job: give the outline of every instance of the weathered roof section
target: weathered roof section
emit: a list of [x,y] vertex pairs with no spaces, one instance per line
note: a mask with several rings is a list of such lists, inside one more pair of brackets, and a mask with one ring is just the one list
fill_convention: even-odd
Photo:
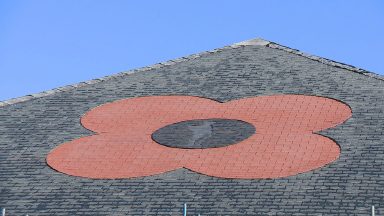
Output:
[[115,74],[95,79],[65,86],[56,88],[38,93],[15,98],[3,101],[0,101],[0,107],[22,102],[30,100],[35,98],[39,98],[54,94],[58,92],[62,92],[85,86],[94,84],[119,77],[134,73],[146,71],[161,68],[165,66],[173,65],[178,63],[187,61],[201,57],[201,56],[218,52],[229,49],[233,49],[244,46],[264,46],[275,49],[281,50],[307,58],[330,66],[344,69],[370,77],[384,81],[384,76],[350,65],[342,63],[325,58],[314,55],[308,54],[299,50],[290,48],[286,46],[281,45],[277,43],[266,40],[259,38],[244,41],[220,48],[195,54],[159,63],[153,65],[131,70],[122,72]]

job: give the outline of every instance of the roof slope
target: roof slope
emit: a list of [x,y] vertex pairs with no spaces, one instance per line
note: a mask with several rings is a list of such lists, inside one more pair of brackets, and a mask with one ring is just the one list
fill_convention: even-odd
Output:
[[[382,131],[384,116],[384,78],[357,68],[299,52],[268,41],[257,39],[132,71],[3,102],[0,106],[0,186],[0,207],[6,207],[10,215],[34,214],[43,215],[180,215],[182,203],[189,203],[189,214],[215,215],[369,215],[371,205],[383,204],[384,184],[384,135]],[[47,166],[46,157],[49,152],[62,143],[93,134],[78,122],[82,115],[94,107],[120,99],[156,95],[186,95],[207,98],[222,102],[257,96],[274,95],[278,94],[313,95],[336,99],[349,105],[353,112],[352,117],[339,126],[322,131],[321,134],[331,138],[337,142],[341,149],[341,154],[336,161],[318,169],[296,175],[281,178],[261,179],[225,179],[199,174],[186,169],[180,169],[152,176],[123,179],[93,179],[71,176],[60,173]]]
[[233,44],[229,46],[195,54],[188,56],[159,63],[153,65],[132,70],[128,71],[121,72],[116,74],[78,83],[49,90],[34,94],[24,96],[3,101],[0,101],[0,107],[29,100],[46,96],[59,92],[65,91],[84,86],[93,84],[118,77],[138,72],[161,68],[162,67],[172,65],[177,63],[186,61],[198,58],[206,54],[211,53],[219,52],[227,49],[236,48],[243,46],[264,46],[275,49],[281,50],[301,56],[320,62],[327,65],[344,69],[374,78],[380,80],[384,80],[384,76],[359,68],[346,64],[338,62],[318,56],[305,53],[298,50],[294,49],[266,40],[259,38],[248,40]]

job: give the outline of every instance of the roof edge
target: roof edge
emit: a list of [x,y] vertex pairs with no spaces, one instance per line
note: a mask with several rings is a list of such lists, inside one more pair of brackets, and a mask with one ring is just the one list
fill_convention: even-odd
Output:
[[112,75],[108,75],[103,77],[89,80],[56,88],[24,96],[8,99],[0,102],[0,108],[2,107],[27,101],[52,95],[56,93],[63,92],[67,91],[86,86],[95,84],[127,75],[142,72],[148,71],[165,67],[176,64],[180,62],[187,62],[187,61],[199,58],[204,55],[220,52],[225,50],[238,48],[242,46],[234,44],[214,49],[209,51],[205,51],[198,53],[166,61],[143,67],[117,73]]
[[347,64],[339,62],[322,57],[321,57],[314,55],[309,54],[296,49],[281,45],[277,43],[269,41],[269,43],[264,46],[271,48],[280,50],[284,51],[304,57],[321,63],[327,65],[348,70],[357,73],[376,79],[384,81],[384,76],[376,73],[372,72]]
[[209,51],[205,51],[195,54],[190,55],[183,57],[170,60],[163,62],[157,63],[153,65],[130,70],[117,73],[117,74],[110,75],[99,78],[64,86],[41,92],[20,97],[9,99],[4,101],[0,101],[0,108],[6,106],[52,95],[59,92],[63,92],[82,87],[98,83],[120,77],[138,72],[142,72],[165,67],[168,66],[198,58],[204,55],[211,54],[226,50],[231,49],[247,46],[263,46],[288,52],[294,54],[328,65],[344,69],[367,76],[376,79],[384,81],[384,76],[359,68],[346,64],[338,62],[325,58],[320,57],[315,55],[308,54],[295,49],[284,46],[277,43],[262,39],[263,38],[256,38],[236,43]]

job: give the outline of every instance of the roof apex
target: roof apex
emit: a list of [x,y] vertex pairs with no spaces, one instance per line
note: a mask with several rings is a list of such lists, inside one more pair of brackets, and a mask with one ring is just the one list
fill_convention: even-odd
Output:
[[256,38],[252,39],[243,41],[233,44],[233,45],[238,46],[247,46],[251,45],[262,46],[266,46],[272,42],[265,40],[261,38]]

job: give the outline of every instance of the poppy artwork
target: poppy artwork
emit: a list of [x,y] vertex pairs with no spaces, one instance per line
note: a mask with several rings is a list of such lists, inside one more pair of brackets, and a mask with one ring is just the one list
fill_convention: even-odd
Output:
[[112,179],[142,177],[160,174],[181,168],[185,168],[204,175],[222,178],[251,179],[279,178],[290,176],[320,168],[337,160],[341,152],[340,146],[331,138],[318,134],[322,130],[333,127],[346,121],[352,114],[351,107],[340,101],[326,97],[289,94],[285,95],[270,95],[244,98],[223,102],[219,102],[211,99],[193,96],[148,96],[124,99],[100,105],[87,112],[81,119],[81,124],[96,134],[69,141],[59,145],[47,155],[47,164],[57,171],[70,175],[98,179]]

